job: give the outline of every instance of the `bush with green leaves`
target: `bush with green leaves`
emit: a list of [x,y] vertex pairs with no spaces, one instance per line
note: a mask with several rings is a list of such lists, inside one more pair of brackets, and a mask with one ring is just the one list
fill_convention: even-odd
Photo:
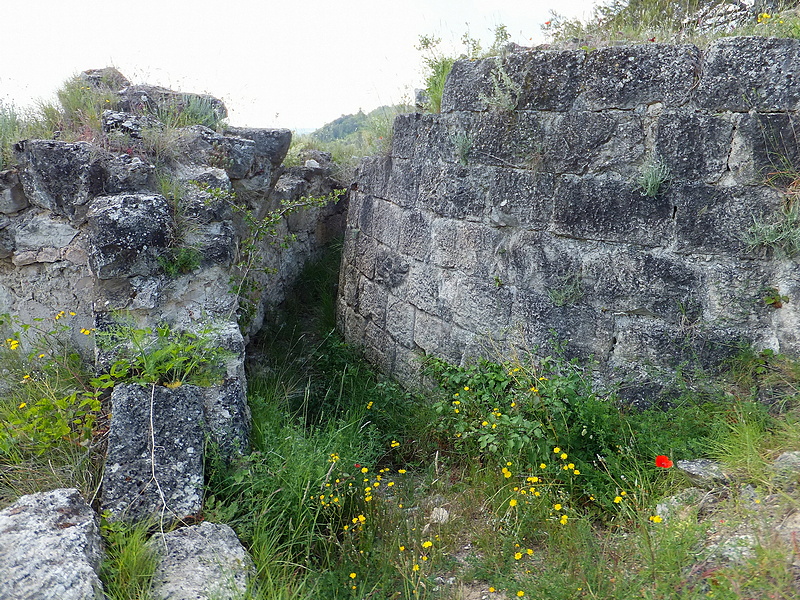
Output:
[[169,325],[163,324],[154,329],[149,327],[141,328],[125,322],[121,317],[117,322],[103,328],[96,333],[97,347],[113,356],[107,374],[101,375],[100,379],[114,382],[119,381],[176,386],[186,384],[206,386],[220,382],[224,376],[224,361],[231,356],[231,352],[219,346],[212,327],[207,327],[195,332],[173,330]]

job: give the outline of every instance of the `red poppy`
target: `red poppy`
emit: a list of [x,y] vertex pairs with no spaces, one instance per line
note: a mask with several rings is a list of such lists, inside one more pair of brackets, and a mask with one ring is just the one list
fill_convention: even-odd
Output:
[[354,467],[357,469],[361,468],[361,465],[359,463],[355,463]]
[[655,459],[655,463],[657,467],[664,468],[670,468],[673,466],[673,462],[668,456],[664,455],[658,455]]

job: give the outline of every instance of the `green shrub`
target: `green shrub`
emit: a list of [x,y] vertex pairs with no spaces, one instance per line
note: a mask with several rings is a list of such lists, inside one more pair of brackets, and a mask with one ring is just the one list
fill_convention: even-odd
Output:
[[129,324],[117,322],[96,333],[98,347],[114,357],[107,374],[100,377],[106,381],[125,381],[173,386],[188,384],[205,386],[217,384],[224,375],[224,362],[232,353],[217,345],[213,328],[206,328],[196,333],[172,330],[167,324],[155,328],[139,328]]

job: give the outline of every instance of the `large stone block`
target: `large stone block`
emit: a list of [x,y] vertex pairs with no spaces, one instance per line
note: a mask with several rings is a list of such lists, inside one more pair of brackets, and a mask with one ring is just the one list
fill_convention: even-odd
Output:
[[492,58],[477,61],[469,60],[459,60],[455,62],[447,78],[443,92],[441,109],[441,113],[449,113],[455,111],[485,111],[488,106],[483,98],[491,94],[493,90],[491,75],[497,68],[497,60]]
[[427,163],[420,174],[418,195],[419,203],[427,209],[441,216],[460,219],[482,220],[486,211],[489,193],[495,175],[491,169],[480,165],[471,167],[442,163]]
[[143,194],[122,194],[118,195],[97,197],[92,203],[87,216],[89,224],[90,264],[94,273],[101,279],[139,275],[146,276],[155,272],[159,267],[157,259],[172,242],[172,220],[170,205],[162,196]]
[[29,206],[29,203],[19,178],[19,173],[14,170],[8,170],[4,171],[0,171],[0,213],[5,214],[14,214]]
[[700,309],[698,293],[703,287],[703,278],[681,258],[659,251],[642,251],[632,247],[621,248],[607,246],[598,252],[587,253],[582,257],[583,287],[586,300],[604,312],[655,317],[672,322],[680,321],[681,317],[698,318]]
[[719,181],[728,169],[728,157],[730,152],[734,128],[734,124],[730,118],[700,114],[688,110],[664,111],[657,119],[653,153],[664,161],[669,168],[671,179],[681,181],[702,181],[710,183]]
[[117,384],[112,394],[112,414],[105,470],[103,476],[102,507],[111,512],[113,520],[134,520],[163,517],[168,521],[185,519],[198,514],[202,507],[203,485],[203,451],[205,440],[205,427],[203,421],[204,389],[188,385],[172,389],[153,385]]
[[362,160],[357,169],[355,176],[355,188],[358,192],[370,195],[384,199],[388,199],[388,182],[390,174],[392,171],[392,155],[368,157]]
[[91,196],[102,192],[101,176],[91,168],[93,147],[86,142],[70,143],[51,140],[23,140],[16,144],[15,151],[19,165],[19,177],[26,195],[31,204],[77,221],[82,220]]
[[401,254],[419,260],[427,260],[431,252],[432,232],[432,217],[430,213],[413,210],[407,210],[399,215],[399,235],[397,248]]
[[95,513],[76,489],[59,489],[52,491],[23,496],[13,504],[0,512],[0,600],[106,600],[98,574],[102,555],[102,542]]
[[581,177],[567,175],[560,178],[554,195],[555,199],[553,230],[558,234],[575,238],[613,242],[625,242],[651,246],[665,246],[669,244],[673,229],[673,205],[666,194],[660,194],[653,198],[645,196],[630,182],[614,178],[589,176]]
[[800,122],[794,113],[753,113],[739,115],[737,122],[728,164],[736,182],[742,185],[762,185],[768,182],[778,187],[786,186],[793,181],[795,172],[800,164]]
[[493,177],[489,185],[486,213],[489,225],[496,227],[520,228],[534,230],[547,229],[552,218],[553,208],[553,198],[555,179],[553,175],[534,168],[528,169],[517,169],[497,167],[486,167],[493,172]]
[[747,112],[753,109],[768,111],[792,111],[800,108],[800,40],[788,38],[748,37],[732,37],[719,39],[711,44],[705,53],[701,78],[695,96],[695,102],[698,107],[711,111],[724,111]]
[[683,253],[729,254],[734,255],[742,253],[746,249],[745,236],[755,220],[761,220],[778,210],[782,203],[781,194],[772,188],[744,186],[720,187],[701,184],[685,184],[672,187],[665,196],[676,206],[676,251]]
[[575,105],[590,110],[617,109],[632,109],[638,106],[660,103],[667,107],[681,106],[687,103],[696,84],[700,67],[700,52],[694,45],[648,44],[599,48],[588,54],[583,73],[583,92]]
[[549,134],[544,143],[541,160],[543,168],[554,173],[567,173],[582,174],[589,171],[595,174],[610,170],[628,176],[632,175],[633,165],[639,161],[644,152],[644,131],[642,119],[639,115],[621,111],[607,112],[596,112],[578,111],[565,113],[551,124]]
[[516,109],[523,110],[566,111],[571,109],[583,85],[584,77],[583,71],[586,57],[584,50],[535,50],[510,54],[504,67],[511,80],[521,87]]
[[511,113],[493,111],[473,116],[466,133],[471,141],[469,156],[469,163],[526,169],[534,169],[541,165],[546,156],[547,138],[553,123],[559,116],[531,111],[515,111]]
[[255,569],[252,559],[229,526],[205,522],[200,524],[175,530],[165,534],[156,533],[148,543],[148,547],[159,557],[151,588],[152,597],[157,600],[238,600],[244,596],[251,581],[255,576]]

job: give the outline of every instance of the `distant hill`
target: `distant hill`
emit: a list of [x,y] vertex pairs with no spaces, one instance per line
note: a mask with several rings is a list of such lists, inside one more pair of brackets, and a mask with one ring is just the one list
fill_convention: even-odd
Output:
[[361,110],[357,113],[342,116],[314,131],[311,135],[320,141],[329,142],[344,139],[359,131],[369,128],[371,124],[377,121],[392,121],[397,114],[408,112],[413,112],[414,108],[409,105],[399,104],[379,107],[366,114]]

